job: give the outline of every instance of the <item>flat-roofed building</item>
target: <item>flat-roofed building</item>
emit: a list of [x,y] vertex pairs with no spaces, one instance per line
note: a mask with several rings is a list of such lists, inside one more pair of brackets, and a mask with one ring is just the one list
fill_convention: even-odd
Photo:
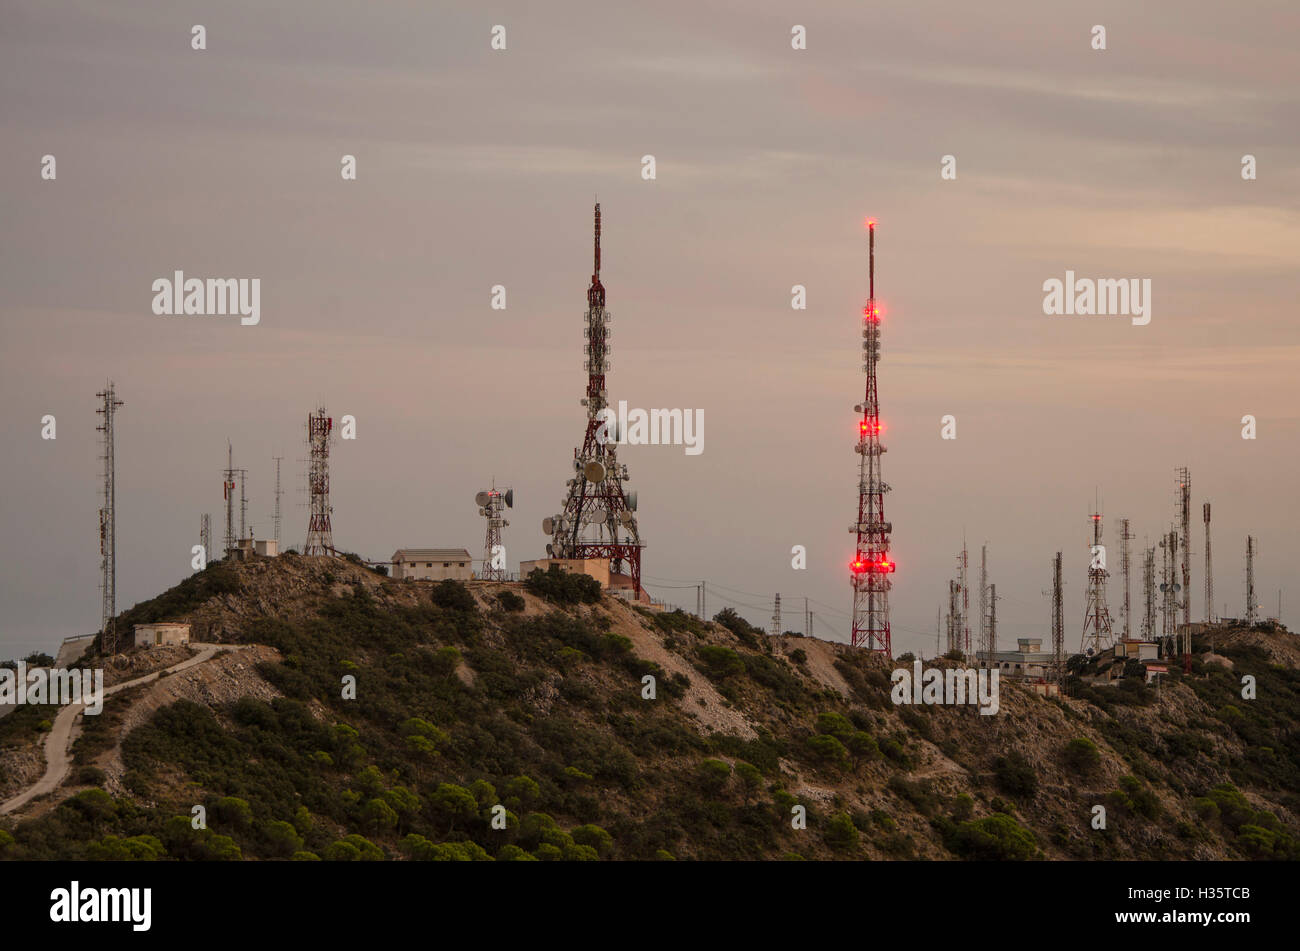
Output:
[[392,557],[393,577],[398,580],[452,580],[467,581],[473,579],[473,559],[467,549],[411,548],[397,550]]
[[133,625],[134,643],[136,647],[168,646],[186,644],[190,641],[190,624],[185,622],[156,622],[152,623]]

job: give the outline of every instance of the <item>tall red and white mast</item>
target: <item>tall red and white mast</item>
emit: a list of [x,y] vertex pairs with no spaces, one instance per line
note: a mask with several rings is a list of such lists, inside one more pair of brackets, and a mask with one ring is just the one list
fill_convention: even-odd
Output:
[[881,428],[879,416],[877,369],[880,351],[880,314],[874,297],[874,220],[869,218],[869,298],[863,310],[863,369],[866,374],[865,402],[854,406],[862,415],[859,440],[854,448],[860,457],[858,521],[848,530],[856,535],[856,554],[851,566],[851,582],[854,589],[851,644],[892,656],[888,596],[892,584],[890,577],[896,567],[889,557],[891,523],[885,520],[883,496],[890,490],[881,475],[881,455],[886,451],[880,440]]

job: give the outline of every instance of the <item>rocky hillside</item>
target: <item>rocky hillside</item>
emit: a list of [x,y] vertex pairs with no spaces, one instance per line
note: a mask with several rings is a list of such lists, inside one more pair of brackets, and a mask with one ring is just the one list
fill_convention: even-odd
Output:
[[[1176,672],[1156,691],[1132,678],[1106,688],[1073,681],[1060,701],[1003,681],[998,715],[982,717],[973,706],[897,706],[890,701],[890,669],[909,665],[811,638],[767,636],[727,611],[708,624],[683,613],[651,615],[602,595],[583,579],[561,576],[526,584],[396,582],[344,561],[286,556],[239,565],[216,564],[124,615],[121,623],[189,619],[196,640],[256,645],[117,695],[78,737],[69,783],[0,824],[0,858],[609,859],[1297,858],[1300,851],[1300,682],[1295,637],[1281,629],[1240,631],[1201,645],[1190,676]],[[39,736],[0,736],[0,768],[22,771],[0,780],[12,790],[39,774]],[[1255,677],[1255,699],[1243,699],[1244,675]],[[202,806],[207,828],[194,828],[195,806]],[[1105,828],[1094,828],[1097,805],[1105,808]]]

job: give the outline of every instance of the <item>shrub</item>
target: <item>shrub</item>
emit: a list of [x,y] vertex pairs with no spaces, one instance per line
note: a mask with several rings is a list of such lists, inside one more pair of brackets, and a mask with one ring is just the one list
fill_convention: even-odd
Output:
[[588,575],[562,570],[559,566],[552,564],[545,573],[538,567],[531,571],[525,581],[526,588],[532,593],[558,604],[597,603],[600,598],[600,583]]
[[98,786],[102,785],[106,778],[105,772],[101,769],[90,765],[80,767],[77,773],[77,782],[84,785],[89,785]]
[[849,755],[847,748],[836,737],[823,734],[817,734],[808,738],[807,745],[815,757],[824,762],[836,765],[842,765],[848,761]]
[[1031,798],[1036,794],[1038,782],[1036,774],[1032,766],[1024,756],[1018,752],[1013,752],[1004,757],[998,757],[994,762],[995,781],[1000,789],[1007,794],[1022,798]]
[[1003,861],[1013,860],[1022,861],[1033,858],[1037,851],[1037,843],[1032,833],[1004,813],[993,816],[959,823],[951,835],[950,851],[969,859]]
[[721,792],[726,785],[731,775],[731,767],[725,762],[714,759],[706,759],[697,766],[696,775],[699,784],[708,792],[715,795]]
[[525,609],[526,603],[524,598],[511,591],[507,590],[499,593],[497,597],[498,602],[504,610],[511,612],[521,612]]
[[434,587],[432,593],[432,600],[434,604],[445,610],[464,612],[473,612],[477,610],[477,604],[473,596],[463,583],[450,579],[439,581]]
[[731,648],[714,645],[704,645],[697,649],[697,655],[702,671],[713,680],[721,680],[745,672],[745,665],[739,654]]
[[1064,756],[1067,766],[1084,775],[1088,775],[1095,771],[1101,762],[1101,754],[1095,743],[1086,737],[1079,737],[1069,741],[1064,748]]
[[840,812],[833,816],[827,824],[824,834],[824,840],[830,847],[839,851],[848,851],[857,847],[859,843],[859,833],[849,814],[845,812]]

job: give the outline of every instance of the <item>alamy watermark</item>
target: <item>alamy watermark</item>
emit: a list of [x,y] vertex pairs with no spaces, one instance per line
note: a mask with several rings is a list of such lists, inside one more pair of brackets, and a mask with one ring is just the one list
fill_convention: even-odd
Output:
[[626,401],[619,400],[617,414],[609,407],[602,408],[596,415],[601,424],[596,433],[596,439],[602,445],[612,442],[618,445],[684,445],[686,455],[698,455],[703,452],[703,409],[628,409]]
[[85,715],[97,715],[102,712],[104,692],[103,669],[28,668],[25,662],[18,661],[15,668],[0,668],[0,705],[70,705],[85,704]]
[[998,669],[954,668],[946,669],[934,667],[924,671],[921,660],[914,660],[913,672],[901,667],[891,672],[891,699],[894,704],[978,704],[980,715],[995,715],[1000,708],[998,691],[999,673]]
[[1046,280],[1042,286],[1044,292],[1043,313],[1050,316],[1065,315],[1076,316],[1131,316],[1133,325],[1147,325],[1151,319],[1151,279],[1076,278],[1074,270],[1066,270],[1064,281],[1054,278]]
[[152,283],[152,290],[156,293],[151,304],[154,315],[241,315],[241,325],[250,326],[260,323],[260,278],[207,278],[185,278],[183,271],[174,271],[173,279],[159,278]]

